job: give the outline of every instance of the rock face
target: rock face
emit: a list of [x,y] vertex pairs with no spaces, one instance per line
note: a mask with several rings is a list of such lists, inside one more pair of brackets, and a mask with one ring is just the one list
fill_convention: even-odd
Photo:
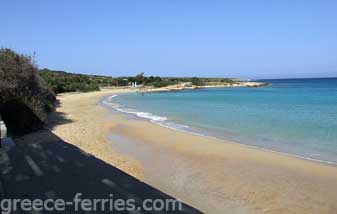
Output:
[[0,49],[0,113],[9,131],[15,134],[22,134],[41,128],[47,119],[47,112],[52,110],[55,99],[55,94],[48,89],[46,84],[40,76],[39,76],[37,67],[35,66],[31,57],[20,55],[8,49]]

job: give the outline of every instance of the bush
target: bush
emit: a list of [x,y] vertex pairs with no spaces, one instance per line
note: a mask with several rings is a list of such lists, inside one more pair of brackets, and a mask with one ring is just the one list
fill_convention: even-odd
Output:
[[32,57],[16,53],[9,49],[0,49],[0,113],[4,120],[10,131],[23,133],[35,130],[36,129],[41,128],[47,119],[47,111],[51,111],[54,108],[55,94],[49,90],[46,83],[40,76],[37,67],[34,63]]
[[[103,81],[104,79],[96,78],[88,76],[89,75],[77,74],[68,73],[61,71],[52,71],[48,69],[43,69],[39,71],[41,75],[48,84],[48,87],[57,94],[59,93],[70,92],[80,91],[83,92],[95,91],[99,90],[99,83]],[[108,85],[108,80],[105,80],[104,84]]]
[[192,85],[198,86],[202,86],[205,85],[203,81],[199,78],[195,77],[194,77],[191,79]]
[[168,83],[170,82],[164,82],[162,81],[158,82],[160,81],[151,83],[152,86],[157,88],[161,87],[165,87],[171,84]]

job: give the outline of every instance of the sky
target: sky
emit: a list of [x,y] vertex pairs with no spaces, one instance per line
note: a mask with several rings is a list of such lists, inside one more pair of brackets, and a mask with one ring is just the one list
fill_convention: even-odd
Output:
[[170,76],[233,77],[254,79],[269,78],[332,77],[337,75],[337,0],[331,0],[264,0],[229,1],[223,0],[131,0],[44,0],[38,1],[0,0],[0,46],[10,48],[20,53],[34,55],[39,67],[78,73],[114,76],[128,76],[143,72],[147,75]]

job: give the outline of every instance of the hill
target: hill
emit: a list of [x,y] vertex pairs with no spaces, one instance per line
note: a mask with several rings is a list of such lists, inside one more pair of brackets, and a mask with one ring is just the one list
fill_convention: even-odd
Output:
[[238,82],[228,78],[209,78],[187,77],[166,77],[152,76],[146,77],[143,72],[139,74],[134,77],[129,76],[121,77],[115,77],[92,75],[86,75],[82,74],[70,73],[62,71],[56,71],[45,68],[45,69],[40,70],[40,74],[44,79],[47,83],[49,88],[55,93],[74,92],[76,91],[83,92],[95,91],[100,90],[100,87],[127,86],[135,82],[139,85],[157,88],[161,87],[165,87],[171,85],[188,82],[195,86],[212,85],[217,85],[228,83],[233,83]]

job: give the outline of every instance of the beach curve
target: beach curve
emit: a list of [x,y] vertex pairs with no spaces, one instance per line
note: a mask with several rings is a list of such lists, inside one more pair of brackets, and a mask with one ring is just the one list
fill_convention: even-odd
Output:
[[[61,104],[57,111],[63,111],[66,116],[74,120],[73,124],[55,126],[53,130],[60,137],[105,161],[145,181],[166,192],[184,200],[188,203],[208,213],[219,213],[214,211],[225,210],[263,213],[287,213],[291,212],[308,213],[334,213],[337,209],[333,199],[337,198],[337,167],[326,166],[321,164],[247,147],[229,142],[224,143],[217,140],[180,132],[155,125],[147,121],[131,120],[120,114],[111,114],[97,103],[103,96],[132,91],[128,90],[102,90],[104,91],[81,94],[64,94],[59,97]],[[137,146],[149,148],[154,159],[159,159],[156,169],[158,169],[172,157],[176,158],[175,164],[164,173],[160,171],[156,173],[145,169],[151,166],[138,154],[140,150],[132,147],[138,140]],[[113,142],[111,146],[107,139],[108,135],[113,133],[128,139],[129,145],[119,145]],[[183,182],[169,182],[172,176],[176,178],[180,176],[193,176],[194,181],[189,183]],[[81,128],[96,131],[104,126],[106,131],[90,136],[92,140],[88,143],[88,134],[83,134]],[[235,207],[227,205],[231,202],[245,208],[239,211]],[[196,195],[199,190],[204,190],[204,196]],[[160,159],[161,154],[165,154],[164,160]],[[183,171],[190,171],[185,175]],[[77,111],[80,106],[81,111]],[[111,154],[119,154],[115,156]]]

